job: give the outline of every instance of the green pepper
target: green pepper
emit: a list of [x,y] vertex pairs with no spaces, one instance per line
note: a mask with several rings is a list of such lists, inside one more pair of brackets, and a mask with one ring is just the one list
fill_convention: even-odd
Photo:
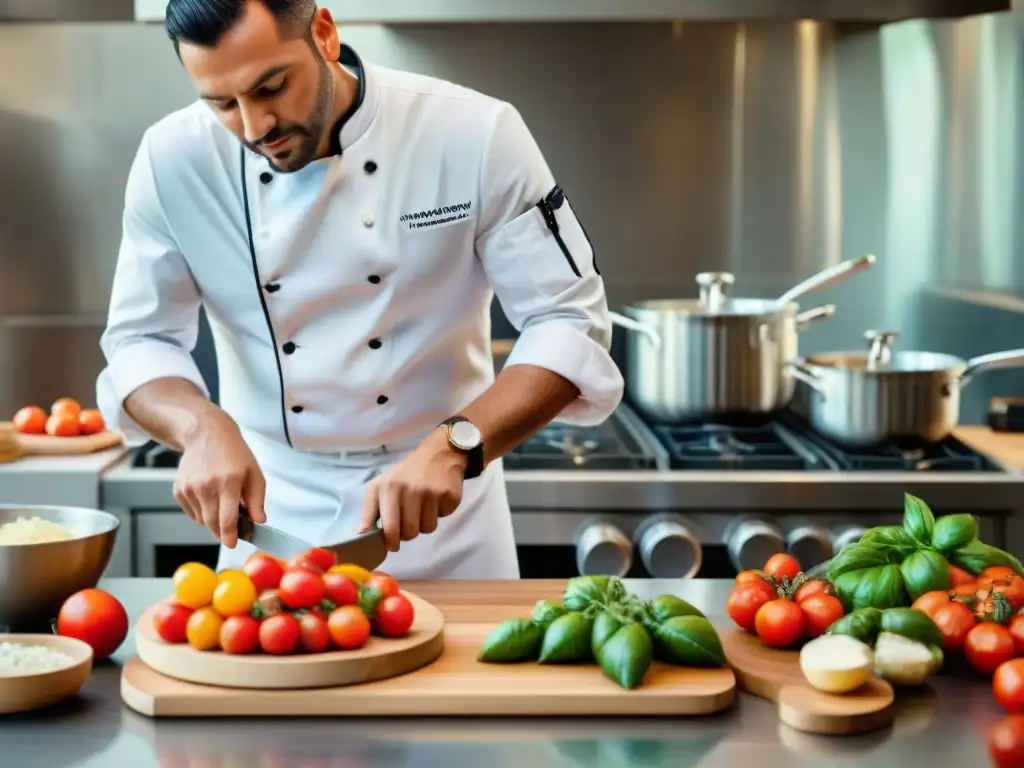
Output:
[[950,587],[950,580],[949,563],[943,555],[933,550],[920,550],[908,556],[900,565],[900,570],[907,593],[912,601],[929,591],[947,591]]
[[977,538],[978,526],[976,518],[970,514],[955,514],[944,516],[936,520],[931,543],[933,547],[946,554],[965,546],[969,544]]
[[597,661],[605,675],[625,689],[630,690],[638,686],[653,662],[653,643],[647,629],[639,622],[630,621],[624,624],[601,645],[597,655]]
[[723,667],[726,661],[723,647],[714,626],[706,618],[695,616],[675,616],[653,627],[654,638],[658,651],[658,657],[667,663],[684,667]]
[[845,572],[831,582],[846,611],[869,607],[881,609],[908,605],[908,601],[899,565],[889,564]]
[[874,567],[889,564],[885,549],[871,544],[857,544],[845,545],[834,557],[829,564],[829,580],[834,583],[840,576],[852,571],[859,571]]
[[659,623],[676,616],[691,616],[706,617],[701,611],[686,601],[673,595],[666,594],[654,598],[649,605],[649,614],[655,623]]
[[557,601],[549,600],[540,600],[535,605],[531,616],[531,620],[545,630],[554,620],[567,613],[566,607]]
[[852,637],[873,647],[880,631],[882,611],[876,608],[869,607],[856,610],[837,620],[826,630],[826,634],[833,635],[843,635]]
[[626,623],[625,619],[607,611],[603,611],[594,620],[591,635],[591,646],[592,654],[595,659],[599,659],[599,652],[601,648],[607,641],[612,636]]
[[999,565],[1010,567],[1019,575],[1024,577],[1024,567],[1017,558],[1007,552],[983,543],[976,539],[966,545],[955,550],[949,558],[952,563],[974,575],[978,575],[985,569],[992,566]]
[[893,608],[882,611],[881,616],[881,630],[921,642],[930,646],[941,646],[943,641],[942,634],[933,620],[922,611],[911,608]]
[[569,612],[553,621],[544,632],[539,657],[540,664],[568,664],[592,661],[591,639],[593,620],[580,612]]
[[931,545],[935,523],[934,515],[926,503],[918,497],[905,493],[903,525],[906,532],[918,543],[924,545]]
[[543,629],[531,621],[519,617],[501,622],[493,629],[485,640],[478,654],[478,661],[490,663],[513,663],[537,659],[544,633]]
[[905,529],[901,526],[881,526],[870,529],[862,536],[858,543],[870,546],[888,551],[892,557],[897,562],[917,550],[919,545]]
[[607,576],[583,576],[570,579],[563,597],[564,606],[570,611],[583,611],[592,604],[603,605],[607,603],[611,578]]

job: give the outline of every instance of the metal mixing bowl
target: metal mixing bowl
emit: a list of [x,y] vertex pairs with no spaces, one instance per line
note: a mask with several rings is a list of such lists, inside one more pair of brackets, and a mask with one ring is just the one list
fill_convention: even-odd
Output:
[[18,632],[48,630],[50,622],[55,619],[64,601],[79,590],[95,587],[109,563],[116,539],[119,522],[115,516],[98,510],[70,507],[0,505],[0,525],[15,521],[18,517],[47,519],[62,526],[76,537],[69,540],[34,544],[0,545],[0,631]]

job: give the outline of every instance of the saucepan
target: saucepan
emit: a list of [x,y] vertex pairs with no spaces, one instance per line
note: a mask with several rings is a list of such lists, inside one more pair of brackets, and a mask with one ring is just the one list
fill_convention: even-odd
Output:
[[892,344],[900,337],[897,332],[872,330],[865,333],[869,348],[860,352],[834,352],[813,355],[791,363],[788,367],[795,378],[810,388],[809,417],[812,427],[825,437],[852,448],[872,447],[885,442],[932,444],[939,442],[951,434],[958,423],[961,391],[975,375],[986,370],[1024,366],[1024,349],[988,354],[966,360],[947,354],[922,351],[893,351]]
[[794,395],[795,382],[786,364],[798,358],[798,333],[814,320],[830,317],[835,314],[835,305],[824,305],[800,313],[797,298],[846,279],[874,264],[875,256],[868,255],[822,271],[775,299],[735,298],[726,295],[736,278],[730,273],[702,273],[697,276],[700,298],[645,301],[625,307],[625,314],[610,313],[614,323],[632,331],[627,340],[627,389],[631,402],[646,418],[658,422],[675,422],[723,414],[769,414],[785,407]]

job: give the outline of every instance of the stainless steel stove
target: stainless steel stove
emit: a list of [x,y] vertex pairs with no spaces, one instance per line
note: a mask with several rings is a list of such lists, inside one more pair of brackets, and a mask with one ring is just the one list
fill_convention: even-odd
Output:
[[[729,577],[741,568],[763,566],[764,553],[788,549],[808,568],[873,526],[900,522],[904,492],[923,497],[937,513],[969,512],[979,516],[983,538],[994,543],[1024,542],[1024,477],[954,439],[926,448],[891,445],[867,452],[848,452],[816,434],[798,415],[786,413],[770,423],[714,421],[684,425],[648,425],[627,404],[596,428],[550,425],[503,459],[523,578],[565,577],[583,573],[618,573],[636,577]],[[213,560],[215,553],[208,534],[188,521],[175,505],[171,491],[178,454],[151,444],[121,462],[103,477],[104,507],[130,521],[133,543],[132,573],[164,576],[185,559]]]

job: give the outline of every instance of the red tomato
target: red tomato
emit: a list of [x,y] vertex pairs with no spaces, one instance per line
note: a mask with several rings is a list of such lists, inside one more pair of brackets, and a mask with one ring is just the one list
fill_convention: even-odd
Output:
[[371,625],[369,620],[357,606],[343,606],[332,612],[328,619],[328,628],[333,644],[337,647],[344,650],[353,650],[363,647],[369,638],[371,631]]
[[174,602],[163,602],[154,613],[153,620],[155,628],[161,639],[168,643],[174,644],[187,642],[186,626],[193,610]]
[[296,610],[310,608],[320,603],[324,599],[325,588],[323,580],[320,575],[304,570],[289,570],[282,577],[278,591],[282,603],[289,609]]
[[104,431],[106,427],[101,413],[95,409],[83,409],[78,417],[79,430],[82,435],[89,435],[98,434]]
[[767,581],[767,577],[763,574],[755,570],[745,570],[738,573],[735,580],[736,584],[739,584],[751,582],[763,582]]
[[351,579],[340,572],[324,573],[325,598],[336,606],[353,605],[357,604],[359,599],[359,586]]
[[312,653],[320,653],[325,651],[329,648],[331,640],[326,620],[320,615],[312,612],[301,615],[298,620],[300,629],[300,645],[306,651]]
[[983,622],[974,626],[967,635],[964,645],[965,656],[974,668],[983,674],[991,674],[1004,662],[1013,659],[1015,655],[1015,649],[1013,637],[1006,627],[989,622]]
[[336,557],[333,553],[321,548],[312,548],[304,553],[304,558],[325,573],[336,564]]
[[1008,566],[997,565],[984,568],[975,579],[979,582],[996,581],[1007,579],[1016,575],[1015,571]]
[[259,594],[267,590],[278,589],[284,570],[280,563],[273,557],[264,553],[254,553],[246,562],[242,569],[252,582]]
[[55,437],[72,437],[80,435],[80,431],[77,414],[73,414],[66,412],[58,412],[49,416],[46,422],[45,429],[46,434]]
[[1011,715],[999,722],[989,733],[988,751],[994,765],[998,768],[1021,768],[1024,764],[1024,715]]
[[259,646],[261,627],[261,623],[253,617],[246,615],[237,615],[226,618],[220,629],[220,647],[226,653],[234,655],[248,654],[254,652]]
[[734,586],[727,599],[726,608],[729,616],[738,626],[749,632],[755,632],[755,618],[758,610],[766,603],[779,597],[775,587],[765,580],[755,582],[748,582]]
[[976,577],[964,570],[950,564],[950,589],[975,583]]
[[13,419],[13,424],[16,431],[22,434],[39,435],[44,434],[47,421],[47,414],[43,409],[36,406],[29,406],[21,409],[16,413]]
[[835,596],[822,593],[818,593],[805,598],[802,602],[797,603],[803,614],[803,634],[809,638],[816,638],[824,634],[827,629],[844,615],[843,607],[839,599]]
[[278,613],[260,622],[258,635],[259,645],[265,652],[276,655],[282,655],[290,653],[299,647],[301,632],[299,623],[292,615],[285,613]]
[[284,608],[277,589],[271,589],[261,593],[257,599],[255,606],[263,619],[281,612]]
[[794,596],[794,601],[799,604],[809,597],[820,594],[829,595],[836,595],[832,584],[822,579],[812,579],[807,581],[798,588]]
[[935,613],[941,608],[950,603],[950,597],[948,593],[944,591],[932,591],[920,595],[913,603],[911,607],[924,613],[934,619]]
[[943,639],[943,650],[947,652],[959,652],[963,650],[967,636],[976,624],[975,618],[970,608],[960,601],[949,601],[934,612],[930,616],[940,631]]
[[374,590],[383,597],[389,597],[399,594],[400,588],[398,582],[394,578],[387,574],[379,571],[374,571],[363,583],[363,587]]
[[1009,623],[1008,628],[1013,636],[1016,652],[1018,656],[1024,656],[1024,615],[1017,615],[1012,617]]
[[1017,658],[1005,662],[996,669],[993,675],[993,691],[997,702],[1010,714],[1016,714],[1024,712],[1024,659]]
[[765,574],[777,581],[781,582],[783,578],[788,578],[791,582],[801,571],[799,564],[795,558],[788,554],[784,553],[779,553],[772,556],[768,561],[763,570]]
[[1001,593],[1005,595],[1014,611],[1024,609],[1024,579],[1011,572],[1009,575],[995,579],[988,579],[980,578],[978,583],[991,593]]
[[301,553],[288,560],[285,571],[307,571],[318,575],[322,575],[324,571],[315,563],[306,556],[306,553]]
[[121,646],[127,635],[129,623],[127,614],[122,604],[110,594],[102,590],[94,588],[80,591],[67,599],[61,608],[58,616],[57,629],[58,634],[79,639],[89,644],[93,648],[95,660],[106,659]]
[[800,638],[804,630],[804,615],[800,606],[789,600],[780,598],[765,603],[757,612],[755,619],[755,627],[757,635],[767,646],[775,648],[786,648],[795,644]]
[[82,407],[80,403],[74,399],[69,397],[62,397],[55,401],[51,406],[50,415],[59,414],[66,414],[73,415],[76,419],[82,411]]
[[378,604],[375,616],[375,621],[378,632],[385,637],[402,637],[408,633],[414,621],[414,609],[410,601],[404,596],[400,594],[385,598]]

